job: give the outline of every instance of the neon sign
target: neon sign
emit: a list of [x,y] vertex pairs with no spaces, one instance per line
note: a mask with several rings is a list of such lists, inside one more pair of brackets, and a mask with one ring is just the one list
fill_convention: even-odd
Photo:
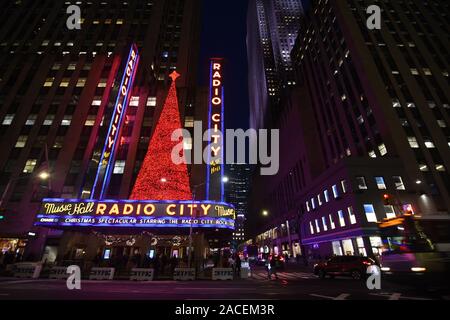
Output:
[[68,199],[44,199],[36,219],[35,225],[50,227],[68,227],[72,226],[83,227],[124,227],[189,228],[190,226],[202,228],[213,228],[234,229],[235,213],[234,208],[225,203],[205,201],[147,201],[125,200],[90,200]]
[[223,76],[223,63],[222,59],[215,58],[211,59],[210,76],[210,92],[209,115],[208,121],[209,125],[209,141],[211,141],[210,150],[208,154],[207,179],[207,186],[206,195],[207,199],[224,201],[224,191],[222,179],[224,172],[224,161],[223,156],[224,152],[223,147],[223,137],[222,133],[224,128],[224,99]]
[[119,139],[124,117],[128,106],[131,95],[131,91],[133,87],[134,80],[139,62],[139,55],[137,47],[133,44],[130,50],[117,97],[109,128],[100,160],[91,195],[92,200],[98,193],[96,191],[101,182],[101,188],[99,198],[102,199],[106,191],[110,179],[112,167],[115,159],[115,154],[117,146],[117,142]]

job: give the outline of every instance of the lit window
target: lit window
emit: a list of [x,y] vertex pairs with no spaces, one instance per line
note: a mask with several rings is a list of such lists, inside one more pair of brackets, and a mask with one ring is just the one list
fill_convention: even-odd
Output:
[[337,185],[333,185],[332,188],[334,198],[338,198],[339,197],[339,193]]
[[70,79],[68,78],[63,78],[60,84],[60,87],[68,87],[69,85]]
[[11,125],[11,124],[13,120],[15,115],[13,114],[6,114],[2,123],[2,125]]
[[68,66],[67,70],[75,70],[76,68],[76,63],[70,63]]
[[323,194],[324,193],[325,202],[327,202],[328,204],[329,200],[329,194],[328,190],[324,190]]
[[17,141],[15,145],[16,148],[24,148],[28,138],[28,136],[19,136]]
[[377,186],[379,190],[386,190],[386,187],[385,182],[383,177],[375,177],[375,179]]
[[336,227],[332,216],[330,213],[329,217],[331,229],[334,230]]
[[87,120],[86,118],[85,126],[94,126],[96,118],[96,115],[88,115]]
[[123,174],[124,172],[125,165],[125,161],[123,160],[117,160],[115,163],[114,167],[113,174]]
[[385,209],[386,216],[388,219],[395,218],[396,216],[394,209],[395,208],[391,205],[384,205],[384,209]]
[[425,146],[429,149],[434,149],[435,147],[434,143],[430,140],[426,140],[425,142]]
[[368,154],[370,158],[377,158],[375,151],[372,150],[371,152],[370,150]]
[[315,223],[317,233],[320,233],[320,229],[319,222],[316,218]]
[[45,119],[43,124],[44,126],[48,126],[53,124],[53,121],[55,117],[56,116],[52,114],[48,114]]
[[395,187],[398,190],[405,190],[405,187],[401,176],[394,176],[393,179]]
[[416,137],[408,137],[408,141],[409,143],[411,148],[419,148],[419,145],[417,141]]
[[437,164],[435,168],[436,168],[436,170],[440,172],[444,172],[446,171],[444,166],[440,164]]
[[64,117],[61,123],[62,126],[69,126],[71,124],[72,116],[73,115],[64,115]]
[[310,233],[312,234],[316,233],[314,231],[314,228],[312,222],[311,221],[309,222],[310,228]]
[[107,85],[107,80],[103,79],[98,83],[98,87],[101,88],[105,88]]
[[37,115],[35,114],[30,114],[25,124],[26,125],[34,125],[36,121],[37,117]]
[[350,221],[351,224],[353,225],[357,223],[355,214],[354,213],[353,209],[352,207],[348,207],[347,209]]
[[82,78],[78,79],[76,86],[77,87],[84,87],[86,83],[86,79],[85,78]]
[[37,163],[37,159],[28,159],[23,170],[23,173],[32,173],[34,170]]
[[387,154],[387,149],[385,145],[386,144],[382,144],[378,146],[381,156],[383,156]]
[[132,96],[130,100],[130,104],[129,105],[134,107],[138,107],[139,103],[139,97],[137,96]]
[[426,164],[423,164],[419,165],[419,167],[420,171],[424,172],[428,172],[429,170],[428,166]]
[[184,149],[187,150],[192,150],[192,138],[184,138],[183,141],[184,145]]
[[326,218],[324,217],[322,217],[322,222],[324,231],[327,231],[328,229],[327,223],[326,222]]
[[123,19],[118,19],[116,22],[117,25],[122,25],[124,23]]
[[320,193],[318,196],[317,194],[318,205],[321,206],[322,205],[322,201]]
[[341,186],[343,193],[346,193],[347,192],[346,181],[347,180],[342,180],[341,182]]
[[311,198],[311,205],[313,210],[316,209],[315,199],[313,198]]
[[152,107],[156,106],[156,97],[149,97],[147,100],[147,104],[145,105]]
[[358,187],[359,190],[367,190],[368,188],[366,182],[365,177],[359,176],[361,177],[356,177],[356,180]]
[[447,125],[444,120],[437,120],[438,124],[441,128],[446,128],[447,126]]
[[307,212],[310,212],[309,200],[308,202],[307,200],[306,205]]
[[186,116],[185,119],[185,126],[186,128],[190,128],[194,127],[194,117],[188,116]]
[[53,84],[54,78],[47,78],[44,84],[44,87],[51,87]]
[[338,211],[339,223],[341,227],[345,227],[346,226],[344,214],[342,210],[340,210]]
[[377,219],[373,205],[369,204],[365,204],[364,207],[365,212],[366,216],[368,222],[375,222],[375,224],[378,220]]
[[93,106],[100,106],[101,104],[101,98],[93,100],[92,105]]

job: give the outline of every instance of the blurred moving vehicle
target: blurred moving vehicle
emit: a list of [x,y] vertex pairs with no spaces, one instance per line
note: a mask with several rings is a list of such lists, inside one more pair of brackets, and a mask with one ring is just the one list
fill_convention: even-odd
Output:
[[320,279],[324,279],[327,275],[333,278],[336,276],[349,276],[356,280],[360,280],[366,277],[368,267],[373,265],[377,265],[375,261],[369,258],[360,256],[336,256],[323,263],[321,263],[314,265],[314,274],[320,277]]
[[383,252],[380,258],[380,264],[383,275],[434,277],[444,280],[444,278],[448,280],[450,276],[450,218],[448,215],[422,216],[417,216],[410,214],[406,214],[402,216],[390,219],[386,219],[379,223],[379,227],[383,244]]

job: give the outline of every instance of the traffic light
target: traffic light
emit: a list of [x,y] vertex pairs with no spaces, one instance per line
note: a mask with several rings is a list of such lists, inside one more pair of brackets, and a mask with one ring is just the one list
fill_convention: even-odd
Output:
[[389,194],[385,194],[383,195],[384,205],[390,205],[390,196]]

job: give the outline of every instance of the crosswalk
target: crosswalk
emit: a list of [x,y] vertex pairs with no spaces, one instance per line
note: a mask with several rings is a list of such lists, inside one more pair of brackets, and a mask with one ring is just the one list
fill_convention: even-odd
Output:
[[[304,280],[317,279],[317,278],[314,274],[302,272],[278,272],[277,274],[279,279],[282,280]],[[257,280],[268,280],[268,275],[266,271],[258,271],[256,272],[252,272],[251,278]],[[274,277],[276,276],[272,275],[272,279],[276,278]]]

